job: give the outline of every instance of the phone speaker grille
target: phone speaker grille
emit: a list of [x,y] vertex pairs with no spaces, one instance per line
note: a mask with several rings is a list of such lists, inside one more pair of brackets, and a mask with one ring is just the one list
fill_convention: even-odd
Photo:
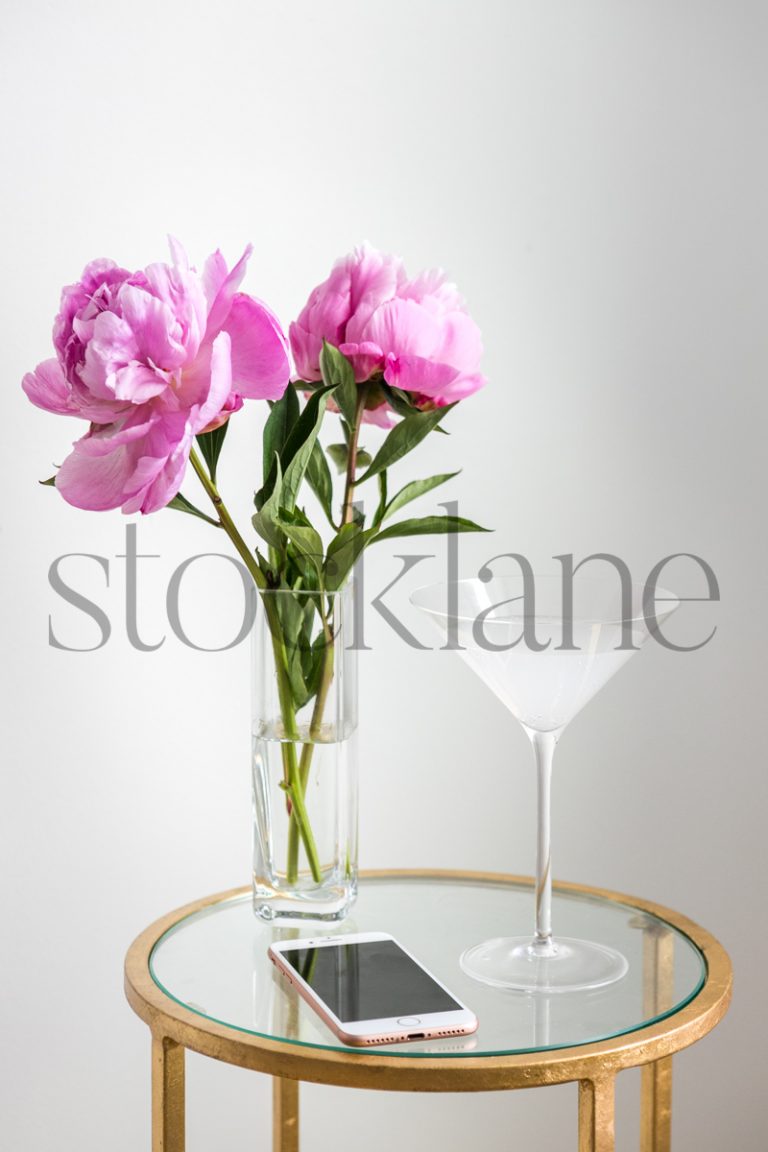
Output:
[[[362,1042],[366,1045],[388,1043],[392,1043],[397,1041],[403,1037],[393,1036],[385,1037],[367,1038]],[[442,1030],[433,1035],[441,1037],[464,1035],[462,1029],[453,1029],[451,1030]]]

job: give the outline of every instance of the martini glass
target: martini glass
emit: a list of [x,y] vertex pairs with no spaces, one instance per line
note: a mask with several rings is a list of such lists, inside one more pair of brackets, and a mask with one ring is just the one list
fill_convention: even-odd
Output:
[[461,967],[472,977],[493,986],[546,993],[569,992],[601,987],[623,978],[629,966],[624,956],[604,944],[553,936],[551,918],[552,892],[550,818],[550,787],[554,750],[567,724],[635,653],[659,623],[678,606],[677,598],[659,589],[644,607],[644,586],[620,584],[618,580],[575,579],[567,583],[559,577],[539,576],[527,580],[523,576],[465,580],[434,585],[415,591],[410,600],[436,623],[452,647],[517,718],[532,743],[536,760],[538,817],[535,892],[535,927],[533,937],[495,938],[470,948],[461,957]]

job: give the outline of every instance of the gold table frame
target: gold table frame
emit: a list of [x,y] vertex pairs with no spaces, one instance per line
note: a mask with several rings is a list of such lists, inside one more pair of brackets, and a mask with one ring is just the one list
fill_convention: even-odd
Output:
[[[724,1016],[731,999],[732,969],[727,953],[714,937],[687,918],[660,905],[602,889],[560,882],[555,888],[621,903],[658,918],[688,936],[704,956],[708,974],[700,991],[689,1003],[661,1021],[609,1040],[535,1053],[409,1060],[380,1051],[355,1053],[303,1046],[238,1031],[198,1015],[167,996],[151,978],[149,956],[158,939],[178,921],[213,904],[245,894],[249,889],[235,889],[199,900],[166,915],[142,932],[130,947],[125,960],[125,992],[132,1009],[152,1029],[152,1152],[185,1152],[184,1049],[273,1076],[273,1152],[299,1152],[299,1081],[390,1091],[458,1092],[520,1089],[572,1082],[579,1083],[578,1124],[579,1152],[614,1152],[614,1102],[616,1074],[623,1069],[641,1066],[641,1152],[669,1152],[671,1145],[671,1075],[673,1054],[703,1038]],[[673,937],[662,928],[658,933],[648,933],[644,942],[646,1014],[663,1011],[671,989]],[[494,873],[423,870],[389,870],[363,873],[362,878],[425,879],[531,884],[527,878]]]

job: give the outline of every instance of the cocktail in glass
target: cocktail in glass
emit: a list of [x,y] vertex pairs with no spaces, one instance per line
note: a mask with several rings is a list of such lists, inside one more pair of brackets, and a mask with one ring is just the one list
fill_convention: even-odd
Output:
[[632,656],[678,605],[675,596],[655,588],[651,599],[642,586],[617,579],[563,578],[523,576],[480,578],[433,585],[416,591],[410,600],[436,623],[449,643],[518,720],[533,744],[536,759],[538,812],[534,937],[500,937],[471,947],[460,959],[466,973],[488,984],[527,991],[564,992],[601,987],[620,979],[627,972],[627,960],[607,944],[552,936],[551,889],[550,787],[554,749],[567,724]]

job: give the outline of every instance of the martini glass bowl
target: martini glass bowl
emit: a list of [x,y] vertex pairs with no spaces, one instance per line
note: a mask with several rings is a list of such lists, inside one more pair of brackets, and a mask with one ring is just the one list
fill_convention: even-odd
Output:
[[498,987],[541,993],[572,992],[602,987],[623,978],[629,965],[621,954],[604,944],[553,936],[551,920],[551,775],[555,746],[568,723],[622,667],[680,603],[672,594],[619,580],[520,575],[470,579],[424,587],[412,594],[411,602],[433,620],[447,642],[444,647],[455,650],[512,713],[530,739],[536,757],[538,809],[534,936],[501,937],[478,944],[464,952],[460,966],[473,978]]

